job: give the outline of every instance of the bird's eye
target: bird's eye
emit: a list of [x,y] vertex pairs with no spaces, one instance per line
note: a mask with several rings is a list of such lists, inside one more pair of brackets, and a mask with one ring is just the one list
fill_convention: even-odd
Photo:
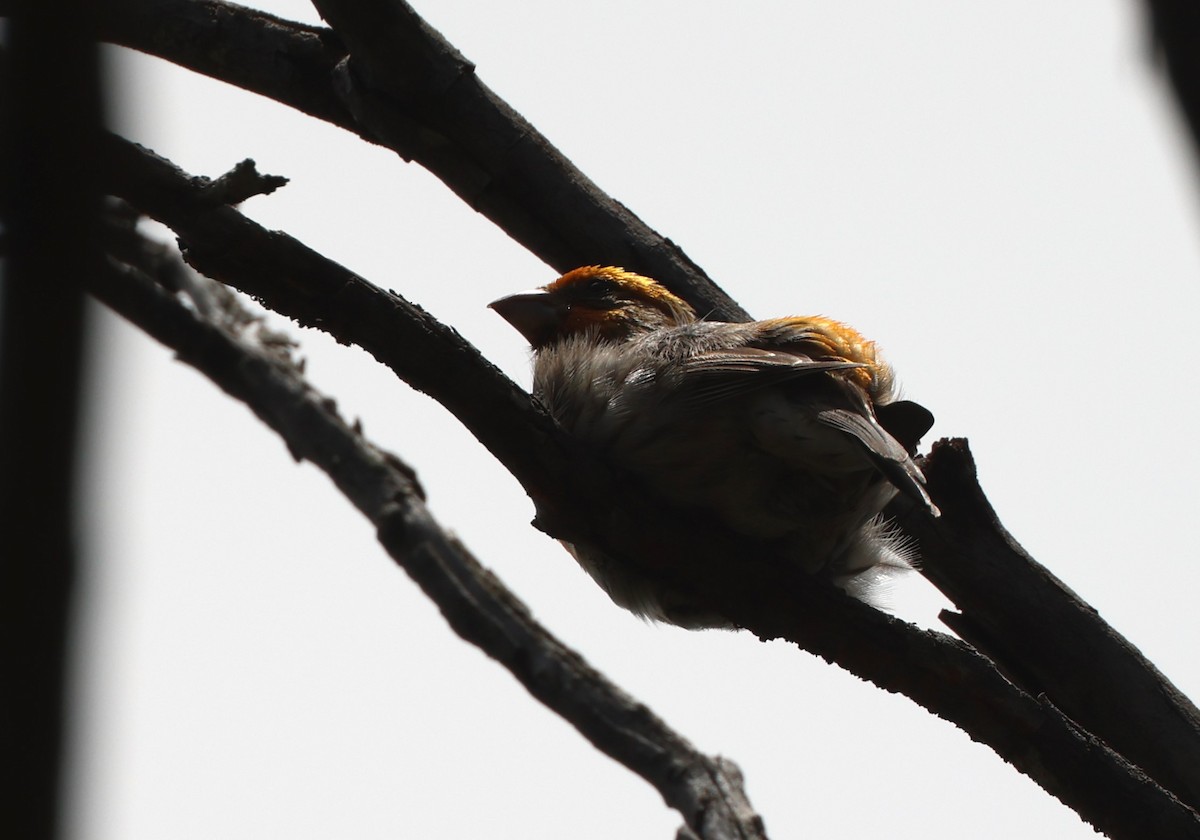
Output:
[[581,291],[579,303],[595,309],[608,310],[620,307],[623,302],[619,296],[618,291],[610,281],[603,279],[595,279],[590,282]]

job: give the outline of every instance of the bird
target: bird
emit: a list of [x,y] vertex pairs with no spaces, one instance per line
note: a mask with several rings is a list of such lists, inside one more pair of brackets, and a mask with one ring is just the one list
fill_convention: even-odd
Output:
[[[640,481],[651,492],[678,509],[698,511],[733,532],[773,546],[785,561],[877,607],[881,581],[914,565],[914,550],[881,513],[898,493],[936,517],[938,510],[926,490],[924,475],[914,459],[920,438],[933,426],[933,415],[917,403],[898,399],[894,373],[875,344],[847,325],[822,316],[795,316],[740,323],[709,320],[656,280],[615,266],[590,265],[572,270],[545,286],[498,299],[489,306],[525,336],[533,353],[533,394],[570,435]],[[642,574],[590,544],[563,544],[615,603],[644,618],[691,628],[730,627],[730,621],[711,607]]]

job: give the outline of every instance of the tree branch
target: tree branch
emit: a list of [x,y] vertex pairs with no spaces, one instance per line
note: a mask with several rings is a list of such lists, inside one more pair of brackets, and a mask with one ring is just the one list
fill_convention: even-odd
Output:
[[687,590],[762,639],[785,638],[888,690],[902,692],[992,748],[1103,831],[1122,837],[1144,837],[1152,825],[1166,836],[1200,836],[1197,816],[1094,738],[1071,723],[1047,700],[1021,692],[965,644],[940,634],[923,631],[855,601],[772,559],[768,551],[717,529],[700,517],[666,509],[586,452],[577,451],[526,396],[458,336],[397,295],[380,290],[283,234],[267,232],[231,209],[204,201],[204,185],[161,159],[114,138],[111,190],[179,232],[190,262],[205,273],[249,293],[276,310],[360,346],[448,407],[521,480],[538,506],[540,526],[560,538],[595,543],[673,588]]
[[[338,415],[331,402],[308,384],[280,341],[257,341],[255,319],[237,310],[238,302],[214,289],[191,294],[192,307],[160,288],[132,265],[115,263],[91,281],[92,291],[104,302],[167,346],[229,394],[247,405],[284,440],[295,458],[309,461],[327,473],[341,491],[375,526],[381,545],[437,605],[453,630],[507,668],[534,697],[574,725],[592,744],[651,783],[698,837],[714,840],[766,840],[765,828],[743,791],[741,773],[731,760],[703,755],[644,706],[620,690],[536,622],[525,606],[432,518],[412,470],[394,456],[375,447]],[[144,253],[132,261],[145,267],[159,261],[154,253]],[[179,272],[167,265],[171,277]]]
[[1007,676],[1032,694],[1045,694],[1074,721],[1102,739],[1194,808],[1200,799],[1200,711],[1128,641],[1044,567],[1031,558],[1002,526],[977,482],[974,462],[964,440],[939,442],[923,463],[930,489],[944,513],[937,523],[925,517],[899,517],[907,533],[917,538],[923,574],[954,602],[962,613],[943,613],[943,620],[961,636],[1002,666]]
[[[469,62],[402,2],[319,3],[321,13],[338,24],[338,34],[215,0],[105,0],[101,32],[106,40],[164,58],[179,65],[263,95],[340,126],[424,166],[467,203],[561,273],[589,263],[617,264],[653,276],[712,317],[744,321],[749,316],[676,246],[595,185],[530,124],[477,79]],[[350,59],[341,39],[354,46]],[[15,0],[0,0],[1,12]]]
[[559,485],[567,481],[567,443],[549,417],[530,403],[528,396],[459,336],[403,297],[384,291],[286,235],[268,232],[230,207],[215,200],[204,179],[194,179],[169,162],[111,135],[108,141],[112,177],[108,190],[174,229],[184,241],[186,259],[204,273],[239,288],[306,326],[322,329],[344,343],[357,343],[415,388],[434,397],[459,418],[515,474],[536,501],[548,496],[543,484]]

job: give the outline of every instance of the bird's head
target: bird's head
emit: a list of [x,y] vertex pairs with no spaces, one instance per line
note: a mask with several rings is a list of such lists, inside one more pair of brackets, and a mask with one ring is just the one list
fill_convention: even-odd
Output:
[[696,321],[696,314],[692,307],[652,279],[614,267],[588,266],[575,269],[542,288],[505,297],[491,303],[490,307],[521,332],[536,351],[571,336],[590,335],[601,341],[619,342],[646,331]]

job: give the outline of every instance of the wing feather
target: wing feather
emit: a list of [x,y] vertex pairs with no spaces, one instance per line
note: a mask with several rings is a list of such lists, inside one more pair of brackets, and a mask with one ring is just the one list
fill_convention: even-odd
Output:
[[887,479],[902,492],[929,509],[936,517],[938,510],[925,490],[925,478],[919,467],[914,463],[905,448],[872,417],[847,409],[831,408],[818,411],[817,417],[820,422],[845,433],[859,441],[866,449],[871,459]]
[[708,402],[740,396],[793,379],[820,373],[858,369],[865,365],[843,360],[816,360],[807,356],[746,346],[709,351],[691,356],[682,363],[679,374],[689,380],[688,399],[693,408]]

